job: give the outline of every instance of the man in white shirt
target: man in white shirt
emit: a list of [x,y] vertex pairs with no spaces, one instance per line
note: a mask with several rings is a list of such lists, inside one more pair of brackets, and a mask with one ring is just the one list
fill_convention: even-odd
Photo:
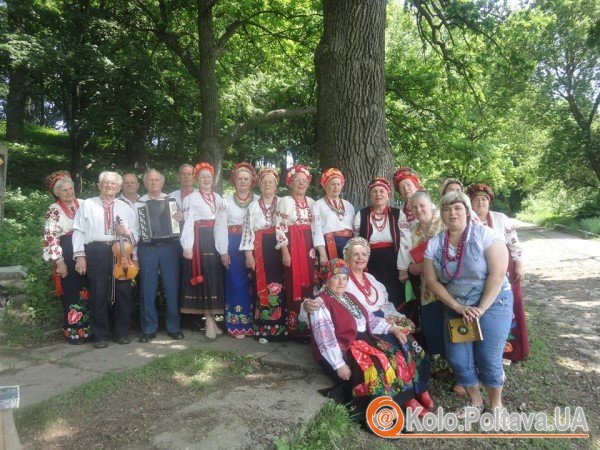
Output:
[[194,167],[189,164],[182,164],[179,168],[178,177],[180,189],[169,194],[169,197],[174,198],[177,202],[178,207],[181,211],[181,215],[180,218],[176,218],[176,220],[183,221],[183,201],[187,195],[191,194],[194,190],[194,172],[193,174]]
[[87,274],[90,281],[90,296],[89,305],[91,329],[96,348],[106,348],[109,334],[109,302],[114,301],[114,328],[115,342],[128,345],[131,313],[131,280],[115,280],[113,276],[113,260],[112,245],[121,237],[135,247],[139,234],[139,228],[137,218],[132,208],[125,203],[116,199],[122,184],[122,178],[118,173],[105,171],[100,174],[98,186],[101,195],[84,201],[75,216],[73,238],[73,257],[76,261],[75,270],[82,275]]
[[[155,338],[158,325],[158,319],[156,307],[156,298],[158,283],[158,273],[160,272],[166,299],[166,318],[167,334],[174,340],[182,340],[184,336],[180,330],[180,320],[178,299],[180,279],[180,263],[182,252],[178,239],[171,240],[165,239],[155,239],[148,242],[141,241],[138,245],[138,254],[140,265],[140,319],[142,331],[139,342],[146,343]],[[167,195],[161,192],[165,181],[164,176],[156,170],[151,169],[144,175],[143,182],[148,194],[141,197],[134,206],[135,211],[149,201],[165,201]]]
[[136,175],[132,173],[128,173],[122,176],[123,182],[121,195],[119,195],[118,199],[123,201],[131,207],[133,207],[134,204],[140,197],[138,193],[139,187],[139,183],[138,179]]

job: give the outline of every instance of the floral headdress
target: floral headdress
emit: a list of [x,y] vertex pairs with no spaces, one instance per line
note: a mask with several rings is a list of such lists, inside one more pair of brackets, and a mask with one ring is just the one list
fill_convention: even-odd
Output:
[[445,189],[451,184],[456,184],[460,185],[461,189],[461,190],[465,188],[463,184],[459,179],[455,178],[446,178],[443,182],[441,188],[441,194],[443,197]]
[[388,195],[391,195],[392,190],[389,181],[385,178],[381,177],[377,177],[371,181],[368,186],[369,191],[375,187],[382,187],[387,191]]
[[330,180],[334,178],[339,178],[343,187],[345,184],[345,178],[341,171],[339,169],[335,168],[330,168],[326,170],[325,170],[322,175],[320,180],[320,184],[322,188],[326,188],[325,187]]
[[245,171],[249,173],[251,177],[253,186],[257,181],[257,176],[256,172],[254,168],[251,164],[244,162],[242,162],[237,164],[236,165],[233,170],[231,176],[231,182],[234,183],[235,179],[236,176],[239,171]]
[[298,173],[304,173],[308,178],[308,182],[310,183],[312,176],[309,171],[308,168],[302,165],[296,165],[291,168],[288,171],[286,175],[286,185],[290,185],[294,176]]
[[353,247],[358,245],[363,246],[368,249],[367,250],[370,255],[370,244],[365,238],[357,236],[359,237],[354,237],[348,240],[343,249],[343,253],[344,259],[347,259],[348,255],[348,254]]
[[327,282],[329,279],[335,275],[341,274],[350,275],[350,269],[345,260],[338,258],[334,258],[321,266],[321,275],[323,282]]
[[276,180],[276,183],[279,184],[280,179],[278,171],[276,169],[269,167],[264,167],[259,170],[257,177],[257,181],[259,181],[265,176],[270,174],[274,176]]
[[484,183],[474,183],[469,185],[466,192],[470,199],[472,199],[478,195],[483,195],[487,197],[490,202],[495,198],[494,192],[490,186]]
[[400,182],[405,179],[410,179],[418,190],[421,186],[420,185],[420,181],[418,173],[408,166],[403,166],[396,171],[393,177],[394,185],[397,189]]
[[57,182],[62,179],[66,178],[72,181],[72,178],[70,172],[65,170],[59,170],[61,171],[56,171],[52,173],[45,178],[45,184],[48,190],[53,194],[55,198],[59,199],[54,193],[54,188]]
[[205,170],[206,170],[210,171],[213,177],[215,176],[215,172],[214,165],[213,167],[210,163],[204,162],[200,162],[194,167],[193,172],[194,178],[196,179],[200,171]]

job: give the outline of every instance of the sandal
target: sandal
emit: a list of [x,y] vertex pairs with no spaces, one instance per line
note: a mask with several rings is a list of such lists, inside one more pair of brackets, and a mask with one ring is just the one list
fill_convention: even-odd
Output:
[[469,403],[458,409],[454,412],[459,420],[464,420],[467,415],[467,413],[471,413],[471,411],[475,412],[477,420],[485,410],[485,405],[483,402],[480,406],[476,406]]

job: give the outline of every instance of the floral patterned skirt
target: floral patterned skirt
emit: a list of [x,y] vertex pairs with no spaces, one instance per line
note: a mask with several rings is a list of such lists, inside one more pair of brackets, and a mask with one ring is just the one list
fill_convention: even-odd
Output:
[[87,277],[79,275],[75,270],[75,263],[73,259],[72,242],[71,235],[60,236],[60,242],[63,252],[63,256],[68,272],[67,277],[61,279],[63,295],[60,297],[63,309],[63,335],[67,342],[71,344],[81,344],[92,340],[91,327],[90,329],[88,303],[90,294],[87,288],[88,282]]
[[255,231],[254,249],[255,267],[253,282],[256,303],[254,313],[254,321],[253,326],[254,334],[257,339],[263,338],[272,341],[281,341],[289,339],[285,311],[285,298],[283,270],[281,259],[281,251],[275,249],[276,242],[275,227]]

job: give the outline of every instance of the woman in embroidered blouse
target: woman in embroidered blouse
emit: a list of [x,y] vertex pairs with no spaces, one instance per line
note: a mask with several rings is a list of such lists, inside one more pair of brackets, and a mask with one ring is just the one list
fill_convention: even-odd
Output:
[[72,235],[73,229],[73,221],[81,200],[76,199],[74,191],[74,184],[68,171],[59,171],[53,173],[46,178],[46,185],[57,201],[51,204],[47,213],[44,231],[44,239],[43,260],[52,262],[52,278],[57,296],[61,298],[63,309],[63,336],[69,344],[80,344],[91,341],[91,331],[89,321],[88,304],[89,294],[87,288],[87,277],[76,272],[73,257]]
[[[424,351],[404,330],[371,313],[363,305],[355,296],[347,291],[348,277],[352,272],[344,260],[334,259],[322,266],[322,275],[327,287],[316,297],[319,307],[310,316],[314,341],[313,351],[315,358],[329,375],[337,380],[341,380],[344,400],[357,408],[356,417],[364,417],[364,411],[369,402],[377,396],[388,395],[405,408],[413,409],[424,415],[427,407],[414,398],[417,384],[422,384],[420,367],[425,357]],[[396,338],[396,345],[392,345],[379,337],[390,332]],[[430,401],[425,381],[423,392]]]
[[225,198],[216,215],[215,222],[215,240],[216,248],[221,256],[221,261],[225,269],[225,321],[228,334],[240,339],[253,334],[252,327],[252,320],[253,298],[251,290],[251,280],[248,278],[244,252],[239,249],[242,239],[242,225],[250,203],[259,197],[251,192],[256,179],[256,173],[253,167],[247,163],[238,163],[232,172],[231,181],[235,188],[235,192]]
[[202,162],[196,165],[194,169],[194,176],[199,184],[200,189],[185,197],[183,203],[184,215],[184,225],[180,240],[183,250],[183,256],[187,261],[182,268],[182,297],[181,312],[188,314],[204,314],[206,318],[206,338],[215,339],[217,335],[222,334],[214,318],[214,314],[224,314],[224,291],[223,268],[220,257],[215,248],[214,227],[214,220],[218,209],[222,206],[223,200],[220,195],[212,191],[214,176],[214,167],[208,163]]
[[371,254],[368,264],[368,272],[386,287],[389,299],[399,311],[403,313],[406,306],[404,285],[400,282],[396,268],[397,257],[402,235],[407,230],[400,230],[401,223],[408,228],[406,221],[401,221],[401,211],[395,207],[390,207],[388,203],[392,190],[389,181],[384,178],[375,178],[368,186],[371,205],[357,212],[354,222],[354,229],[355,235],[365,238],[370,244]]
[[[451,192],[443,197],[441,203],[442,219],[448,229],[429,240],[424,257],[423,268],[427,287],[446,305],[444,327],[446,355],[453,369],[459,384],[465,388],[470,398],[470,404],[480,412],[485,408],[481,394],[478,385],[483,384],[488,394],[492,410],[502,407],[502,389],[504,382],[504,374],[502,362],[502,350],[508,334],[512,315],[512,292],[506,274],[508,253],[500,235],[490,228],[470,221],[471,204],[466,194]],[[447,326],[448,320],[461,316],[468,323],[478,319],[483,337],[483,341],[456,343],[451,342]],[[458,413],[463,417],[466,411],[463,407]]]
[[276,249],[281,249],[282,257],[282,263],[284,267],[287,320],[288,332],[290,337],[299,338],[307,338],[309,334],[304,324],[298,322],[301,303],[304,297],[311,297],[313,293],[315,270],[315,254],[311,232],[311,225],[313,221],[312,211],[313,199],[306,196],[306,192],[312,178],[307,168],[301,165],[297,165],[288,170],[286,177],[286,185],[290,186],[291,195],[281,198],[277,205],[276,214],[276,234],[277,242]]
[[[423,278],[423,258],[425,249],[429,240],[446,228],[438,212],[434,207],[429,194],[424,191],[417,191],[410,198],[409,202],[415,222],[411,232],[412,241],[411,248],[411,261],[409,265],[409,273]],[[427,287],[422,281],[420,290],[421,314],[421,328],[425,337],[425,341],[429,355],[445,355],[443,331],[443,318],[444,310],[443,305]]]
[[319,254],[319,258],[321,265],[330,259],[341,257],[345,243],[353,236],[354,207],[347,201],[342,199],[340,195],[345,183],[345,178],[339,169],[331,168],[323,172],[320,182],[321,187],[325,190],[325,196],[314,203],[312,207],[313,216],[312,231],[313,243]]
[[283,268],[281,260],[281,251],[276,249],[275,222],[275,214],[279,198],[275,195],[279,181],[279,175],[275,169],[269,168],[262,168],[258,174],[258,184],[261,194],[260,198],[250,204],[243,225],[242,241],[239,249],[245,252],[246,267],[254,272],[255,307],[254,311],[253,328],[255,338],[261,343],[265,344],[271,341],[281,341],[287,339],[288,334],[286,322]]
[[490,211],[489,207],[494,198],[492,187],[482,183],[470,184],[467,190],[467,194],[470,198],[475,212],[483,224],[495,230],[503,236],[509,251],[508,275],[512,288],[514,298],[513,309],[514,315],[510,333],[505,348],[504,357],[510,361],[521,361],[529,355],[529,345],[521,282],[524,278],[522,254],[522,247],[519,241],[515,227],[511,220],[503,213]]

